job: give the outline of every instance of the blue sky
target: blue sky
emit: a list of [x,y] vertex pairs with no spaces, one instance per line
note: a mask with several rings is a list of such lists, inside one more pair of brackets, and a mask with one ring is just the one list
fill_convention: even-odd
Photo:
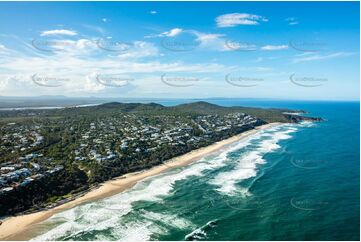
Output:
[[255,98],[359,100],[359,33],[359,2],[76,2],[12,2],[0,2],[0,96],[19,96],[60,95],[80,97],[92,96],[103,97],[199,98],[222,97]]

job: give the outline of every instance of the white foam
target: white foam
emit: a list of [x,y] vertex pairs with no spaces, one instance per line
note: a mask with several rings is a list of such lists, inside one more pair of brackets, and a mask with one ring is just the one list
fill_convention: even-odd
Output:
[[[85,232],[98,231],[109,229],[114,230],[116,238],[135,240],[148,240],[151,234],[164,232],[161,227],[155,225],[153,217],[161,221],[168,221],[168,223],[177,227],[190,226],[189,222],[184,220],[174,220],[174,217],[170,220],[162,214],[144,213],[144,220],[147,222],[138,221],[132,225],[132,223],[122,224],[123,218],[133,210],[133,203],[139,201],[160,201],[163,197],[171,193],[176,182],[186,179],[191,176],[204,176],[204,171],[216,169],[227,165],[227,155],[231,152],[241,149],[251,144],[252,142],[264,137],[269,137],[269,132],[277,131],[280,127],[274,127],[268,132],[260,131],[255,134],[248,137],[228,148],[212,159],[208,158],[201,159],[194,164],[181,169],[153,177],[137,183],[132,189],[103,200],[79,206],[53,216],[47,221],[62,221],[63,223],[35,238],[34,240],[56,240],[65,236],[71,237]],[[221,173],[215,181],[222,181],[219,188],[227,192],[234,191],[235,182],[240,179],[245,179],[256,175],[256,164],[260,164],[264,161],[260,155],[259,151],[248,154],[248,158],[241,159],[238,168],[234,172],[228,173]],[[262,149],[276,149],[277,146],[264,143]],[[239,169],[243,166],[249,167],[252,169]],[[279,135],[277,139],[282,139]],[[104,237],[99,237],[99,239],[104,239]],[[284,139],[289,136],[283,136]]]
[[[163,231],[159,229],[159,227],[152,226],[153,223],[149,221],[143,222],[145,221],[141,222],[137,221],[138,222],[130,222],[120,225],[115,225],[113,229],[112,230],[112,235],[116,237],[118,239],[116,240],[127,241],[149,241],[151,237],[152,234],[156,233],[160,233]],[[108,237],[107,240],[109,240]]]
[[[203,159],[193,165],[185,168],[179,172],[175,172],[157,176],[138,183],[135,187],[127,191],[103,200],[100,202],[92,203],[80,206],[55,215],[48,220],[55,220],[60,218],[64,223],[59,225],[42,235],[35,238],[34,240],[55,240],[65,235],[75,235],[87,231],[98,230],[102,230],[116,226],[120,222],[115,221],[126,215],[133,210],[133,203],[137,201],[157,201],[161,200],[163,196],[170,194],[176,181],[179,181],[191,176],[201,176],[203,171],[207,169],[213,169],[222,165],[226,158],[226,153],[224,152],[214,159],[207,161],[207,159]],[[131,233],[132,229],[128,229],[122,228],[127,232],[129,238],[133,238]],[[145,234],[142,238],[134,237],[134,239],[140,240],[149,238]],[[132,227],[135,233],[137,228]],[[143,226],[150,226],[149,223]]]
[[185,240],[191,239],[192,240],[196,239],[198,240],[205,239],[207,235],[205,231],[202,230],[202,228],[199,228],[195,230],[185,236]]
[[175,228],[182,229],[189,227],[192,227],[193,225],[191,222],[183,218],[181,218],[175,215],[171,215],[162,213],[156,213],[143,210],[142,212],[143,212],[142,216],[148,220],[159,222],[166,225],[166,226],[170,226]]
[[156,213],[142,210],[140,211],[141,215],[139,219],[133,222],[128,222],[117,226],[112,229],[112,235],[118,238],[123,241],[149,241],[152,235],[157,234],[164,234],[169,231],[166,229],[170,227],[182,229],[190,227],[194,227],[191,222],[187,220],[174,215],[165,214],[161,213]]
[[299,123],[299,126],[304,127],[312,127],[316,125],[315,122],[309,121],[303,121]]
[[[218,174],[215,178],[210,181],[210,184],[217,186],[216,190],[221,193],[228,195],[241,194],[245,195],[249,195],[247,188],[243,188],[237,187],[237,183],[250,178],[258,176],[257,175],[258,166],[266,162],[262,157],[267,153],[272,152],[280,148],[278,144],[279,141],[289,139],[293,136],[288,134],[298,131],[296,130],[298,129],[291,125],[283,125],[282,127],[278,127],[271,129],[265,131],[265,135],[262,135],[261,138],[265,138],[254,149],[243,154],[237,162],[236,166],[230,171],[226,171]],[[282,128],[286,128],[286,130],[282,130]],[[267,133],[273,136],[266,135]]]
[[215,224],[217,221],[218,220],[214,220],[207,222],[206,225],[205,225],[194,230],[190,233],[185,236],[185,240],[199,240],[203,239],[203,240],[207,238],[207,235],[206,230],[210,228],[212,228],[216,226]]

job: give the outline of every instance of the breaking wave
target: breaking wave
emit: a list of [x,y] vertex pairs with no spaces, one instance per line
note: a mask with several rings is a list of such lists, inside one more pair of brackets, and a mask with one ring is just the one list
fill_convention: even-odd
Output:
[[[257,132],[222,150],[218,154],[203,158],[191,165],[149,178],[137,183],[134,187],[129,190],[100,201],[86,204],[54,215],[44,223],[52,225],[48,231],[33,240],[133,240],[143,241],[152,239],[152,235],[166,234],[171,229],[195,228],[188,219],[173,215],[169,211],[151,212],[135,206],[137,202],[146,201],[161,203],[165,197],[171,195],[177,182],[192,177],[204,177],[207,170],[219,170],[232,162],[231,154],[239,151],[260,141],[257,149],[249,152],[239,160],[236,168],[229,172],[219,173],[213,181],[215,185],[219,186],[218,190],[227,193],[236,192],[236,182],[257,175],[257,164],[265,163],[261,156],[278,148],[277,141],[290,138],[289,133],[294,132],[295,128],[289,127],[281,132],[279,126]],[[195,238],[203,233],[195,230],[193,234],[188,236]],[[212,226],[212,222],[205,226]]]
[[198,228],[194,230],[190,233],[185,236],[185,240],[189,241],[198,240],[206,240],[207,238],[207,232],[213,228],[216,227],[218,221],[217,220],[214,220],[207,222],[205,225]]
[[255,143],[243,152],[240,157],[236,162],[236,164],[232,170],[218,173],[216,177],[210,181],[210,184],[215,185],[218,192],[228,195],[233,195],[237,193],[245,195],[245,196],[250,195],[248,189],[243,187],[237,186],[238,183],[244,180],[257,176],[258,172],[259,165],[264,164],[266,162],[263,156],[268,153],[275,151],[280,148],[279,141],[289,139],[293,136],[289,135],[297,130],[297,127],[293,125],[282,125],[265,131],[261,134],[259,134]]

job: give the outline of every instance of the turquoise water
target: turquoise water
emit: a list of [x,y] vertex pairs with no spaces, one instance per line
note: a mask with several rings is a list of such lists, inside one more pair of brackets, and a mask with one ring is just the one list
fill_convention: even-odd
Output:
[[[238,100],[212,100],[216,103],[227,106],[235,105],[269,107],[283,107],[308,110],[312,116],[320,116],[327,121],[320,123],[304,123],[296,125],[288,124],[262,131],[244,140],[200,160],[189,166],[177,169],[141,182],[128,191],[100,201],[83,205],[55,215],[38,226],[39,234],[35,239],[42,240],[359,240],[360,189],[359,172],[360,137],[359,102],[294,102]],[[173,105],[179,102],[168,102],[167,105]]]

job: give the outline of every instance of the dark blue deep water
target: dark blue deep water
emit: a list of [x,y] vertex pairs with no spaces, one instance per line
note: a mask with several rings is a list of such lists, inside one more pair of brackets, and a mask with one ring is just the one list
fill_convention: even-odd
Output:
[[[319,123],[305,123],[298,125],[285,125],[261,132],[221,152],[202,159],[189,166],[172,171],[146,180],[128,191],[100,201],[80,206],[54,216],[42,224],[42,231],[36,239],[49,240],[120,240],[124,239],[177,240],[359,240],[360,229],[360,125],[359,102],[323,102],[230,100],[212,100],[211,102],[226,106],[246,106],[300,109],[308,111],[308,115],[322,117],[326,121]],[[175,105],[183,101],[161,102],[166,105]]]

